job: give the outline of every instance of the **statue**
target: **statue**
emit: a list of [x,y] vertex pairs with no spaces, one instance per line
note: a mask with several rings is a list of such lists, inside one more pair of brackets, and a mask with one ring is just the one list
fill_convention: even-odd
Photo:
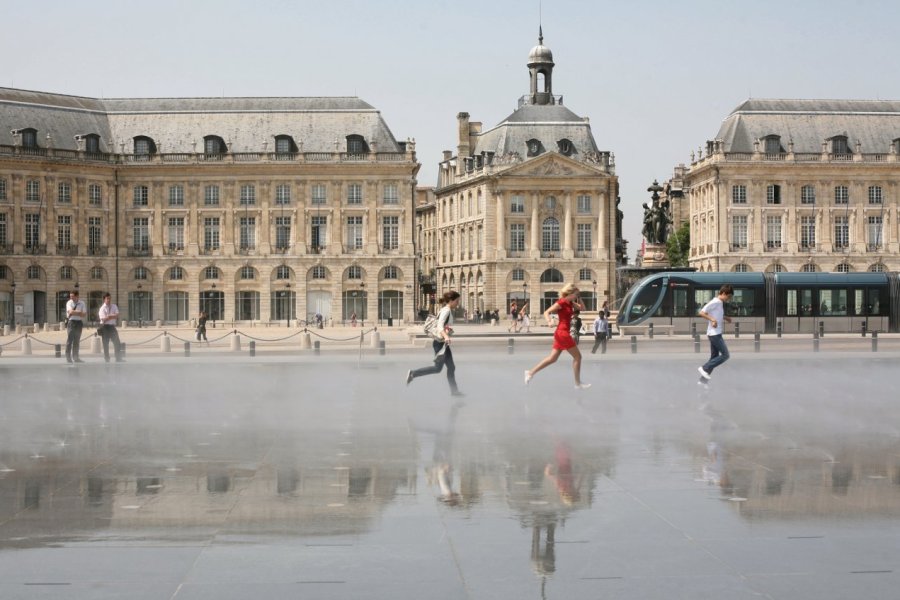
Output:
[[644,209],[644,217],[642,233],[648,244],[655,245],[664,245],[668,237],[671,221],[670,208],[668,200],[660,202],[660,198],[658,192],[664,190],[655,179],[652,185],[646,190],[652,193],[650,206],[646,202],[642,205]]

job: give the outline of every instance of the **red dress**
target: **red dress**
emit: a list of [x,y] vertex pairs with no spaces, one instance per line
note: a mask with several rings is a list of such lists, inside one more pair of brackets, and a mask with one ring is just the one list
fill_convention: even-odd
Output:
[[570,333],[570,328],[571,318],[574,312],[572,304],[564,298],[556,301],[560,308],[557,312],[558,320],[558,325],[554,335],[553,349],[560,350],[566,350],[577,345]]

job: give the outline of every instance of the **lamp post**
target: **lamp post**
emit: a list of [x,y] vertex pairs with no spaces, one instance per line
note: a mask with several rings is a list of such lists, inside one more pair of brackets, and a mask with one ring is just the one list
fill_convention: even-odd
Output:
[[599,311],[599,306],[597,294],[597,283],[596,279],[592,280],[593,292],[593,304],[594,304],[593,308],[595,311]]
[[[139,328],[142,328],[142,302],[143,296],[142,285],[138,283],[137,288],[137,296],[138,300],[137,305],[137,309],[139,325]],[[76,282],[76,289],[78,288],[78,284]]]
[[13,327],[15,326],[15,293],[16,285],[14,281],[10,286],[11,290],[10,299],[9,316],[10,326]]
[[366,314],[367,314],[367,304],[365,292],[365,282],[361,281],[359,285],[360,289],[361,304],[360,307],[361,309],[359,315],[360,322],[360,326],[363,327]]
[[282,309],[285,311],[286,325],[289,329],[290,325],[291,315],[291,307],[290,284],[289,282],[285,284],[285,289],[282,293],[283,297],[283,304]]

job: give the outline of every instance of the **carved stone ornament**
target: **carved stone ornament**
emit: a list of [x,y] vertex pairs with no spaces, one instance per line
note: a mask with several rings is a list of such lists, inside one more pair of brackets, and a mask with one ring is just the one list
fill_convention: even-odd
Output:
[[563,165],[555,161],[551,161],[530,170],[525,174],[530,175],[538,176],[557,175],[571,175],[575,172],[569,167]]

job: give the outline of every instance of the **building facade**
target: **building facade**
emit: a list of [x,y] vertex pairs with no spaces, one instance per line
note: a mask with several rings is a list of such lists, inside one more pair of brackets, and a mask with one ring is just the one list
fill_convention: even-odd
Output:
[[580,285],[589,310],[615,293],[617,180],[612,152],[598,151],[588,120],[573,113],[552,90],[553,56],[541,37],[528,58],[530,90],[513,113],[488,131],[462,111],[457,117],[458,132],[457,153],[445,150],[432,198],[419,204],[417,229],[424,263],[429,269],[421,274],[433,280],[438,295],[453,288],[463,294],[462,306],[469,312],[507,308],[513,299],[530,301],[532,313],[539,313],[553,302],[564,281]]
[[690,265],[704,271],[879,271],[900,269],[900,188],[900,102],[835,100],[748,100],[735,109],[724,121],[715,139],[693,156],[689,169],[677,168],[672,188],[681,187],[691,225]]
[[317,315],[336,320],[412,319],[415,262],[413,244],[415,176],[418,170],[414,142],[397,142],[378,111],[358,98],[230,98],[98,99],[0,88],[0,323],[36,323],[62,321],[67,290],[78,289],[95,317],[103,292],[111,291],[127,320],[183,322],[205,310],[213,321],[257,322],[311,320]]

